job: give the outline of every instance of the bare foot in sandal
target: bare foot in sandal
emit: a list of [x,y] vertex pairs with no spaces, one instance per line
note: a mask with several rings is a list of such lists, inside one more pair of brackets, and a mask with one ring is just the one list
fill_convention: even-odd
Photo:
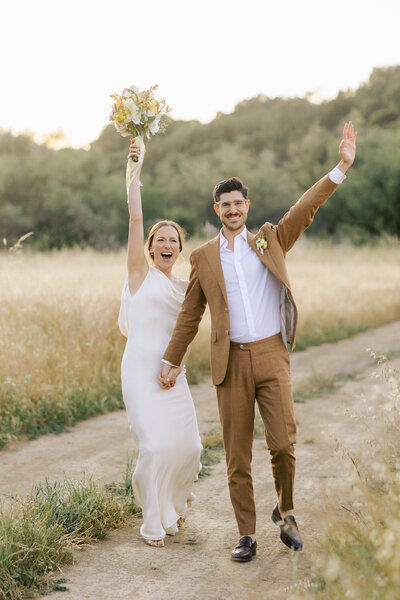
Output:
[[162,539],[158,540],[154,540],[146,539],[144,537],[144,542],[148,545],[154,547],[160,547],[160,548],[164,547],[164,540]]
[[178,519],[176,525],[177,523],[178,528],[182,527],[185,521],[185,518],[183,517],[181,517]]

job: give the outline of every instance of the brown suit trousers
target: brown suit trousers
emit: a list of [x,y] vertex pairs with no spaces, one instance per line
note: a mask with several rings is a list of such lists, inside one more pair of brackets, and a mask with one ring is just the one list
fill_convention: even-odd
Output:
[[281,509],[286,511],[293,508],[293,492],[295,468],[294,444],[296,432],[290,377],[289,356],[280,335],[278,334],[260,341],[242,344],[231,343],[229,361],[226,376],[222,384],[216,386],[220,418],[222,425],[230,495],[241,537],[256,532],[256,519],[251,468],[255,403],[256,399],[265,428],[267,444],[270,452],[274,481]]

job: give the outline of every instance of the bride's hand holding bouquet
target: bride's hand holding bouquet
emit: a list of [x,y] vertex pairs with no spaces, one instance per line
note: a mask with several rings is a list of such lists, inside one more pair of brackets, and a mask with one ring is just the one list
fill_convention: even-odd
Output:
[[170,112],[171,108],[167,106],[165,100],[157,100],[154,95],[157,85],[151,87],[147,90],[140,91],[137,87],[132,85],[128,88],[125,88],[122,94],[112,94],[111,96],[114,100],[109,118],[114,124],[117,131],[124,137],[128,137],[135,138],[135,144],[139,147],[140,153],[130,151],[127,165],[126,178],[127,192],[129,189],[129,185],[136,175],[143,160],[145,151],[144,138],[150,139],[150,137],[156,135],[160,129],[162,115]]

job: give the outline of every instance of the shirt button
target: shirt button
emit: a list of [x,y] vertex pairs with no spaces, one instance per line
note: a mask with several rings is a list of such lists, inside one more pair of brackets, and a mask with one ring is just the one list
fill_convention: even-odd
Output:
[[229,311],[228,307],[225,307],[225,312],[228,312]]
[[244,347],[244,345],[242,344],[240,344],[240,349],[243,349]]
[[229,333],[229,330],[225,330],[225,332],[228,336]]

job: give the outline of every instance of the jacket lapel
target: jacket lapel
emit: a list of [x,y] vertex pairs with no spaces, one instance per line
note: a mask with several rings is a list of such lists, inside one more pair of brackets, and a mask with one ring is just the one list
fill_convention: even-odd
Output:
[[206,257],[220,287],[225,301],[228,307],[228,303],[225,282],[223,274],[220,256],[220,235],[210,241],[205,248]]
[[277,279],[281,281],[281,275],[272,257],[268,246],[264,249],[262,255],[260,250],[258,248],[257,250],[256,241],[260,235],[269,243],[264,231],[261,228],[255,235],[247,231],[247,239],[250,246],[254,251],[263,264],[274,274]]

